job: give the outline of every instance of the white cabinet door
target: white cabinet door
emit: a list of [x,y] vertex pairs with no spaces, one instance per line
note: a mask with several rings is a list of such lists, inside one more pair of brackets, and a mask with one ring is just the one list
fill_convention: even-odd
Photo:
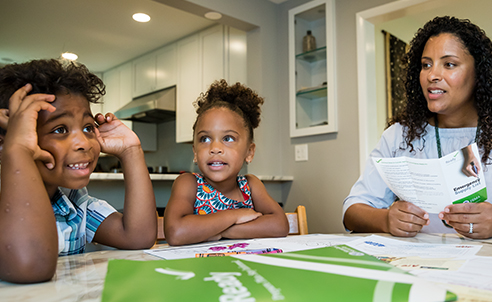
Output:
[[239,82],[243,84],[247,84],[247,36],[246,32],[230,27],[226,27],[225,30],[227,32],[225,35],[226,39],[225,43],[226,55],[225,53],[226,61],[226,65],[225,76],[228,80],[229,84],[233,84]]
[[177,66],[178,70],[177,74],[176,109],[176,142],[191,142],[193,139],[193,132],[192,128],[196,115],[193,103],[197,98],[201,91],[201,68],[200,45],[199,35],[196,34],[177,42]]
[[194,35],[177,42],[177,94],[176,127],[176,142],[192,142],[193,138],[193,132],[192,127],[196,117],[196,112],[193,104],[202,92],[206,92],[214,81],[225,78],[231,84],[237,81],[245,83],[246,79],[246,33],[226,27],[222,25],[217,25]]
[[202,68],[201,91],[206,92],[209,87],[215,80],[219,80],[225,77],[225,60],[224,37],[224,25],[218,25],[199,33]]
[[176,85],[177,81],[176,68],[176,42],[161,49],[156,52],[156,90],[158,90],[172,86]]
[[118,68],[115,68],[104,73],[104,82],[106,86],[106,93],[104,97],[103,109],[104,113],[110,112],[114,112],[119,109],[120,89],[120,72]]
[[133,85],[133,97],[137,97],[151,92],[155,90],[156,86],[156,58],[155,53],[151,53],[151,54],[144,56],[133,61],[133,72],[134,78]]
[[[106,94],[104,97],[101,113],[113,112],[113,113],[125,105],[132,101],[132,93],[131,89],[132,85],[132,63],[126,63],[104,73],[103,78],[106,88]],[[131,130],[132,127],[131,121],[123,121]]]

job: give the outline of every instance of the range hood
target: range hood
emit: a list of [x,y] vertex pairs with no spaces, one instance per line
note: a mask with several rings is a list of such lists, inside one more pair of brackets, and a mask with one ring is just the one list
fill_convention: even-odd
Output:
[[150,123],[160,123],[175,120],[176,102],[176,87],[172,85],[172,87],[157,91],[134,99],[132,101],[115,112],[116,117],[122,120],[129,120]]

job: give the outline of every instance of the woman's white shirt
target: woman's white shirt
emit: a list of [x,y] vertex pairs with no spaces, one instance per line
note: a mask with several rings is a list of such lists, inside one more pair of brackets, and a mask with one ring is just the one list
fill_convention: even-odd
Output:
[[[437,143],[435,132],[435,127],[429,124],[425,129],[425,134],[419,139],[415,139],[412,143],[415,151],[410,152],[410,148],[405,148],[404,135],[404,127],[397,123],[385,130],[377,146],[370,154],[366,162],[365,170],[358,180],[353,186],[349,195],[344,201],[343,208],[343,216],[350,206],[357,203],[361,203],[369,205],[375,208],[387,208],[392,204],[396,197],[393,193],[387,186],[379,174],[371,158],[374,157],[383,157],[383,158],[404,156],[425,159],[438,158]],[[467,128],[439,128],[439,135],[441,143],[441,148],[443,156],[465,147],[471,144],[475,141],[476,127],[471,127]],[[445,233],[456,232],[451,228],[445,227],[441,220],[437,216],[437,214],[430,214],[431,224],[423,227],[422,232],[433,233]],[[488,167],[482,164],[487,188],[487,196],[491,196],[492,175],[489,171]]]

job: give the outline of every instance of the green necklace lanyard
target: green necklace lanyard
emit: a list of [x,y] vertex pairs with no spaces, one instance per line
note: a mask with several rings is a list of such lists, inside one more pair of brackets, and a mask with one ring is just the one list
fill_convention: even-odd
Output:
[[[437,144],[437,149],[439,158],[443,157],[442,156],[441,145],[439,133],[438,123],[437,114],[434,118],[435,124],[435,132]],[[477,142],[480,129],[480,127],[479,120],[478,122],[475,139],[475,143]]]

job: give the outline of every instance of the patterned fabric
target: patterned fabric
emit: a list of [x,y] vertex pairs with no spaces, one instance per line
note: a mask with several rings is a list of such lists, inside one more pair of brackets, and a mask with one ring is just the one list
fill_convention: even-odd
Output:
[[201,215],[213,213],[224,210],[244,208],[250,208],[255,209],[251,198],[251,192],[247,180],[245,176],[237,175],[237,181],[243,196],[244,201],[236,201],[225,196],[205,181],[202,174],[192,173],[195,175],[197,182],[197,192],[194,207],[194,214],[199,214]]
[[60,188],[51,200],[52,207],[55,215],[58,235],[58,251],[60,256],[84,253],[86,242],[92,242],[95,233],[102,221],[116,210],[105,201],[89,196],[86,188],[75,190]]

